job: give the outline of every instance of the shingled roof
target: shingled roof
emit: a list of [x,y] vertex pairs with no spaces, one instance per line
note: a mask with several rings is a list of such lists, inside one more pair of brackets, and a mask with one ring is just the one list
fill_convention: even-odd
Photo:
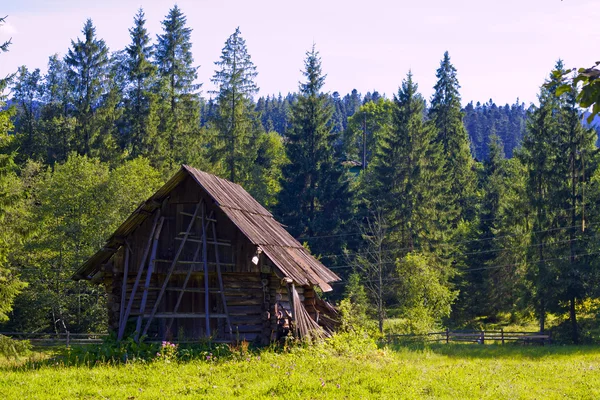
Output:
[[184,165],[170,180],[128,217],[106,242],[105,246],[84,263],[74,275],[72,279],[91,279],[99,272],[101,268],[124,243],[125,238],[130,234],[161,205],[162,201],[188,176],[192,176],[195,181],[213,200],[216,204],[248,239],[252,243],[260,248],[263,252],[279,270],[283,276],[291,278],[298,285],[317,285],[324,291],[332,290],[330,283],[341,279],[316,259],[274,219],[273,215],[261,205],[239,185],[191,167]]

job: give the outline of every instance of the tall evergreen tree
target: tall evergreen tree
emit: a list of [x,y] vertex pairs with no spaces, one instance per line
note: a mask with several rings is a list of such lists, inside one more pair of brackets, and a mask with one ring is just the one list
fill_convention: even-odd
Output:
[[291,124],[287,133],[286,152],[290,162],[283,170],[282,188],[276,212],[283,223],[287,225],[294,236],[298,237],[329,236],[309,242],[311,249],[317,253],[330,252],[341,247],[340,237],[330,237],[339,233],[350,212],[350,199],[348,183],[341,165],[333,156],[332,145],[335,138],[330,134],[331,128],[329,124],[333,111],[327,95],[321,92],[326,76],[322,74],[320,57],[314,46],[306,54],[304,75],[307,81],[301,82],[297,101],[291,105]]
[[[16,167],[14,163],[14,155],[0,152],[0,321],[8,320],[8,314],[12,309],[13,302],[15,298],[25,286],[11,267],[10,259],[15,246],[23,236],[16,228],[20,220],[18,211],[20,199],[22,195],[19,180],[16,174]],[[15,112],[13,107],[5,108],[4,90],[8,86],[10,77],[0,78],[0,149],[6,149],[9,145],[11,138],[8,133],[12,127],[11,118]],[[8,50],[11,41],[0,43],[0,55]],[[0,18],[0,26],[4,24],[6,18]]]
[[84,25],[82,32],[84,36],[84,40],[71,41],[71,46],[65,58],[65,62],[68,67],[67,76],[72,95],[74,114],[77,120],[77,127],[78,137],[76,137],[78,152],[91,156],[93,148],[98,147],[98,143],[102,142],[104,138],[99,138],[99,132],[98,125],[95,119],[96,113],[101,104],[102,97],[106,91],[109,64],[108,49],[103,39],[96,38],[96,30],[91,19],[88,19]]
[[212,79],[217,88],[213,93],[217,95],[219,111],[214,121],[219,133],[219,139],[214,149],[214,155],[216,159],[223,159],[226,172],[229,180],[233,182],[244,182],[248,180],[248,174],[256,157],[257,149],[257,141],[261,128],[258,116],[254,109],[253,96],[258,92],[258,88],[254,80],[257,75],[256,68],[252,61],[244,40],[238,27],[225,43],[220,60],[215,63],[218,69]]
[[20,154],[32,159],[41,160],[45,155],[45,150],[46,144],[39,126],[39,108],[42,92],[42,79],[39,68],[33,71],[29,71],[26,66],[20,66],[16,79],[12,89],[14,100],[17,105],[17,113],[14,124]]
[[558,151],[567,156],[556,159],[563,166],[557,170],[566,174],[562,175],[568,177],[564,182],[564,186],[557,196],[562,195],[562,204],[566,214],[564,218],[568,223],[569,229],[563,232],[563,236],[568,236],[569,250],[568,259],[562,260],[560,267],[560,277],[562,290],[559,294],[559,305],[568,303],[568,311],[571,328],[571,339],[576,344],[580,342],[580,335],[577,317],[577,303],[589,295],[589,289],[593,284],[591,267],[594,257],[584,255],[589,252],[589,244],[593,236],[593,232],[586,228],[586,219],[585,212],[587,199],[585,189],[598,165],[597,150],[595,145],[596,134],[593,129],[585,128],[582,123],[582,113],[577,102],[578,91],[576,86],[572,86],[570,91],[565,93],[565,101],[558,118],[560,126],[561,144]]
[[125,67],[127,78],[125,112],[126,128],[122,144],[124,148],[130,149],[131,157],[134,158],[139,155],[147,155],[158,146],[156,135],[156,96],[152,91],[152,87],[157,68],[151,61],[154,51],[148,32],[145,26],[146,21],[144,11],[140,8],[134,19],[134,25],[129,31],[132,42],[125,48],[126,60]]
[[456,207],[456,224],[459,218],[470,219],[474,216],[475,175],[472,169],[473,160],[471,156],[468,136],[462,120],[462,116],[459,91],[460,87],[456,75],[456,68],[451,64],[449,53],[445,52],[436,75],[438,80],[435,86],[429,113],[431,119],[437,130],[437,136],[436,141],[442,145],[446,161],[446,169],[450,191],[456,197],[449,202],[451,206]]
[[[384,234],[378,241],[378,250],[372,249],[373,237],[366,236],[366,247],[361,253],[383,255],[372,260],[372,264],[381,266],[375,270],[385,274],[379,279],[385,281],[383,295],[376,296],[376,305],[381,308],[381,302],[399,304],[403,316],[414,323],[410,330],[421,331],[429,329],[443,317],[448,315],[451,304],[456,296],[449,282],[454,270],[438,248],[449,226],[444,211],[445,183],[443,179],[443,158],[440,144],[434,141],[435,131],[425,120],[425,101],[417,91],[418,87],[409,73],[394,99],[392,127],[382,134],[372,163],[362,181],[362,191],[366,197],[366,207],[369,211],[367,219],[370,231],[381,232],[381,223],[372,223],[372,215],[378,216],[376,220],[385,221]],[[365,272],[372,268],[366,267],[370,256],[358,256],[357,261]],[[432,290],[423,291],[423,280],[427,280]],[[415,279],[415,274],[421,275],[422,280]]]
[[160,133],[166,136],[167,149],[166,162],[172,169],[180,162],[189,161],[190,152],[199,153],[201,149],[196,146],[199,134],[200,116],[200,106],[197,92],[200,86],[196,84],[197,72],[191,50],[191,35],[192,29],[186,26],[186,17],[176,4],[162,22],[163,33],[157,37],[155,60],[158,68],[158,73],[161,79],[161,84],[158,90],[165,106],[160,110],[161,116]]
[[[556,263],[549,261],[555,258],[556,247],[555,242],[559,241],[560,231],[558,227],[564,223],[558,211],[563,205],[562,198],[559,194],[567,173],[564,164],[557,161],[562,157],[559,153],[561,141],[560,128],[556,117],[564,105],[564,97],[555,96],[558,83],[551,80],[548,86],[543,88],[539,96],[540,106],[534,109],[529,119],[527,130],[519,156],[527,169],[527,192],[533,215],[532,240],[534,247],[530,253],[528,279],[532,288],[532,298],[539,321],[540,331],[545,329],[547,312],[555,306],[557,288],[554,284],[559,274]],[[556,68],[563,69],[560,60]]]
[[73,139],[75,127],[75,121],[70,112],[70,102],[71,98],[69,86],[67,79],[67,68],[65,63],[56,54],[49,57],[47,73],[44,78],[43,87],[40,128],[43,132],[47,144],[45,161],[49,164],[66,161],[68,155],[73,148]]
[[434,141],[436,133],[424,119],[425,101],[417,91],[418,87],[409,73],[394,99],[394,110],[392,128],[382,135],[373,162],[363,183],[364,189],[370,208],[381,209],[390,226],[391,240],[404,250],[397,256],[402,257],[409,250],[429,251],[434,242],[441,239],[438,235],[447,230],[447,217],[444,213],[443,199],[446,194],[443,178],[443,161],[440,144]]

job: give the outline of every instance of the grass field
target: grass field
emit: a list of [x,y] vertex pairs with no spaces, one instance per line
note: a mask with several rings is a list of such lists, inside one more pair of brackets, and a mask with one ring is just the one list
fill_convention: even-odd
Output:
[[225,360],[178,362],[159,361],[116,365],[99,365],[93,367],[52,365],[52,361],[38,365],[22,361],[0,361],[0,399],[55,399],[78,398],[88,399],[231,398],[366,399],[408,399],[433,398],[462,399],[600,399],[600,347],[440,345],[417,348],[378,348],[368,345],[360,348],[338,344],[321,346],[313,350],[297,349],[287,352],[266,351],[249,353]]

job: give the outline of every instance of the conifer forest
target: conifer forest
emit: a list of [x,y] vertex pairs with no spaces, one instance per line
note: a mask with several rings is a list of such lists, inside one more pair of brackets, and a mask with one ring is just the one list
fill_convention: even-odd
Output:
[[[378,92],[324,92],[327,75],[321,64],[329,55],[319,51],[319,42],[306,48],[302,78],[295,92],[261,95],[255,80],[260,71],[254,63],[241,26],[224,38],[221,57],[212,64],[214,90],[203,91],[192,51],[191,30],[183,10],[174,5],[163,18],[159,35],[150,36],[142,8],[131,20],[129,44],[123,49],[109,49],[90,18],[65,46],[65,54],[49,54],[45,72],[24,65],[0,81],[0,331],[29,332],[106,332],[106,294],[100,286],[70,279],[83,262],[100,249],[123,220],[185,164],[240,184],[319,260],[342,278],[324,297],[338,307],[345,321],[372,324],[373,332],[424,333],[442,329],[480,328],[483,324],[529,324],[565,343],[587,343],[600,340],[600,159],[592,117],[599,112],[559,58],[540,79],[537,103],[495,104],[492,99],[461,104],[461,71],[456,69],[448,52],[440,54],[439,68],[428,72],[437,79],[431,99],[423,96],[411,70],[398,72],[397,92],[389,97]],[[0,58],[17,43],[0,43]]]

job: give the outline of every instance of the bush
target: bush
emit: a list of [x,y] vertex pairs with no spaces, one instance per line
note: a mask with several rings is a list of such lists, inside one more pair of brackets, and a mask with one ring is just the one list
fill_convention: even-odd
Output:
[[0,355],[7,357],[18,357],[27,353],[31,350],[31,343],[27,340],[18,340],[12,339],[6,336],[0,335]]

